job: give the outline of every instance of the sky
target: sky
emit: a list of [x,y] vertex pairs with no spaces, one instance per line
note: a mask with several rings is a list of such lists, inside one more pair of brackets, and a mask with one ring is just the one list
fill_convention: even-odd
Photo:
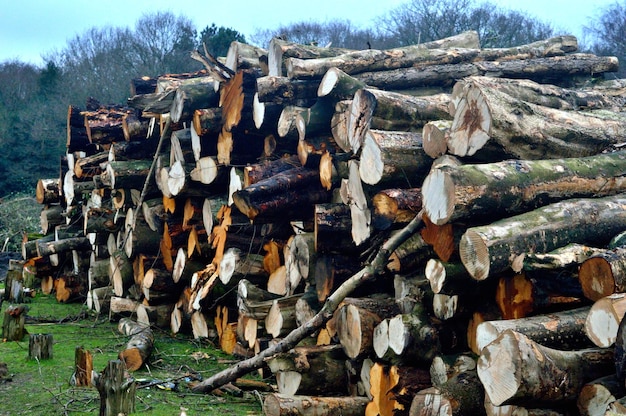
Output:
[[[0,62],[14,59],[43,66],[42,55],[64,48],[69,40],[93,27],[115,26],[132,28],[142,15],[160,11],[169,11],[187,17],[193,21],[198,31],[214,23],[218,26],[233,28],[248,37],[258,29],[270,29],[306,20],[322,22],[335,19],[347,19],[359,26],[374,26],[377,18],[399,5],[403,4],[408,0],[316,0],[305,3],[288,0],[230,0],[106,0],[102,1],[86,0],[0,0]],[[615,0],[511,0],[492,0],[493,3],[529,14],[582,39],[582,26],[604,6],[610,4]],[[304,4],[310,7],[297,7]]]

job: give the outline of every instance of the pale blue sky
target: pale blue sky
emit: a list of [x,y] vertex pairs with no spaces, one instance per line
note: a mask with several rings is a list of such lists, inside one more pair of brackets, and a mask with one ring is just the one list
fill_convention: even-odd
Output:
[[[392,8],[404,3],[406,0],[316,0],[309,2],[296,2],[292,0],[230,0],[94,0],[0,0],[0,62],[15,58],[41,65],[41,55],[55,49],[62,49],[68,40],[92,27],[113,26],[132,27],[142,14],[159,11],[168,11],[191,18],[198,31],[211,24],[233,28],[247,36],[257,29],[266,29],[304,20],[324,21],[337,18],[348,19],[359,25],[373,25],[374,20]],[[506,0],[493,0],[497,4],[526,12],[530,15],[549,22],[581,38],[583,24],[603,6],[611,4],[613,0]],[[304,8],[299,5],[310,5]]]

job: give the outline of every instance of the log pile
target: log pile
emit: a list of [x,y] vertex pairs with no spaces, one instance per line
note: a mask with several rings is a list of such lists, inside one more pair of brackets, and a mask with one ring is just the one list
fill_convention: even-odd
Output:
[[[218,336],[220,348],[241,358],[254,357],[304,327],[296,345],[269,357],[259,371],[274,378],[277,392],[266,396],[266,414],[449,414],[602,414],[584,410],[625,397],[625,392],[594,380],[615,374],[613,347],[624,309],[618,298],[626,286],[619,234],[626,229],[625,133],[624,81],[600,82],[593,78],[617,70],[617,58],[577,53],[577,39],[568,35],[507,49],[481,49],[475,31],[439,41],[390,50],[353,51],[294,44],[274,38],[266,50],[234,42],[224,63],[208,54],[192,53],[206,68],[198,73],[158,76],[147,91],[135,86],[125,108],[88,103],[86,109],[68,108],[68,153],[60,165],[60,177],[39,180],[36,199],[42,204],[42,236],[23,240],[24,273],[41,279],[41,288],[63,302],[82,297],[89,307],[114,319],[134,317],[143,329],[150,325],[200,338]],[[368,278],[329,312],[322,309],[343,282],[360,273],[386,243],[417,217],[423,225],[387,257],[382,272]],[[136,370],[147,356],[132,360]]]

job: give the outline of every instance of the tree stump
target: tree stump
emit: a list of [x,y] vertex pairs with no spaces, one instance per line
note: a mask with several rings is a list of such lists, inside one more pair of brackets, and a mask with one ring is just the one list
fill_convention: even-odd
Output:
[[29,358],[37,361],[47,359],[53,359],[53,338],[52,334],[31,334],[29,340]]
[[100,395],[100,416],[117,416],[121,414],[125,415],[134,412],[135,408],[135,398],[136,384],[134,378],[127,376],[125,363],[120,360],[110,360],[96,382],[96,386]]
[[9,341],[21,341],[26,332],[24,328],[26,312],[29,310],[28,306],[22,305],[11,305],[5,310],[2,328],[2,339]]
[[75,370],[72,377],[73,385],[79,386],[92,387],[93,365],[93,358],[90,352],[80,345],[75,351]]

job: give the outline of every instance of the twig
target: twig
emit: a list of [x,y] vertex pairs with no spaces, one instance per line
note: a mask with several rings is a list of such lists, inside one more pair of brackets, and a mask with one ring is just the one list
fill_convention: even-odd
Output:
[[423,210],[416,215],[414,219],[399,232],[384,243],[380,248],[372,261],[338,287],[327,299],[321,310],[307,322],[294,330],[278,343],[262,351],[250,359],[244,360],[212,376],[192,388],[194,392],[209,393],[217,388],[235,380],[235,379],[259,368],[264,364],[265,359],[278,353],[286,351],[294,346],[303,339],[322,327],[331,318],[341,302],[351,293],[363,283],[373,279],[384,271],[389,257],[397,247],[405,241],[423,225],[422,218]]

